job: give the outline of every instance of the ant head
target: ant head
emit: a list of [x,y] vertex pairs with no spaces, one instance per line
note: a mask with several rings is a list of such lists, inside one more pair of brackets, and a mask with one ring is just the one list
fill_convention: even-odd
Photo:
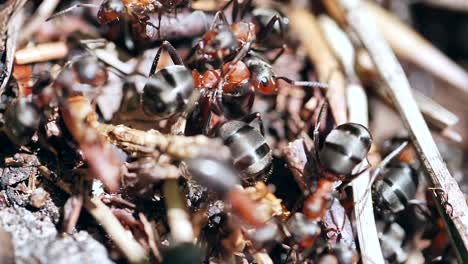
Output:
[[253,56],[248,58],[246,63],[250,71],[251,76],[250,80],[255,90],[261,93],[266,94],[274,94],[277,90],[277,84],[276,77],[270,64],[264,60],[256,56]]
[[261,93],[266,94],[272,94],[277,92],[277,86],[275,78],[271,76],[267,76],[263,75],[264,76],[257,76],[259,77],[253,80],[253,85],[255,89],[256,90]]

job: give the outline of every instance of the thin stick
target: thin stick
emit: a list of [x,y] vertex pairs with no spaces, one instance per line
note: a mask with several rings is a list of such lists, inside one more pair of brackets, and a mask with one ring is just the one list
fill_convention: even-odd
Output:
[[186,211],[186,206],[181,197],[177,180],[169,179],[164,182],[164,188],[165,202],[167,210],[167,214],[168,222],[171,232],[171,236],[173,240],[177,243],[192,243],[194,239],[193,227],[192,226],[189,215]]
[[14,55],[18,44],[17,41],[20,34],[20,29],[25,19],[24,5],[27,0],[19,0],[15,1],[10,1],[2,6],[2,8],[0,11],[0,51],[6,51],[6,54],[4,63],[6,67],[6,71],[0,79],[0,95],[2,94],[5,88],[12,73],[14,59]]
[[323,36],[315,17],[309,11],[303,10],[291,10],[287,16],[290,18],[292,30],[297,33],[302,44],[305,48],[312,63],[316,66],[318,77],[320,82],[328,84],[327,96],[333,116],[337,124],[338,125],[346,122],[347,118],[346,110],[345,89],[345,81],[338,62],[331,51],[326,41]]
[[464,70],[412,29],[405,25],[400,20],[390,13],[379,6],[368,1],[363,1],[364,5],[382,33],[398,57],[412,62],[453,86],[451,91],[456,91],[464,98],[468,99],[468,75]]
[[35,13],[28,22],[22,29],[21,35],[18,42],[22,43],[29,40],[30,37],[39,29],[42,24],[53,12],[60,2],[60,0],[44,0],[40,5]]
[[103,228],[117,246],[124,254],[130,263],[147,263],[148,261],[145,250],[143,248],[128,232],[121,224],[108,207],[98,198],[94,198],[85,200],[84,206],[88,211],[96,220]]
[[418,0],[415,2],[422,2],[427,4],[452,10],[457,11],[468,12],[468,2],[464,0]]
[[[89,212],[104,229],[116,245],[128,259],[130,263],[147,263],[148,261],[145,250],[141,246],[125,229],[109,208],[98,198],[89,199],[87,197],[83,205]],[[68,183],[58,178],[56,179],[50,170],[44,166],[39,166],[38,169],[45,178],[53,183],[65,192],[69,194],[72,194],[73,187]]]
[[[370,181],[370,174],[368,170],[352,182],[354,209],[354,215],[356,218],[356,228],[362,257],[362,261],[364,264],[371,263],[385,263],[382,253],[376,227],[372,201],[372,199],[361,199],[365,194]],[[362,87],[358,85],[352,85],[352,84],[347,87],[350,121],[358,123],[368,127],[367,97]],[[356,172],[361,170],[367,166],[367,160],[355,168]]]
[[370,55],[388,88],[387,90],[399,112],[406,127],[410,133],[412,141],[428,177],[428,181],[436,191],[435,195],[437,208],[445,223],[460,263],[468,263],[468,225],[468,209],[465,198],[458,185],[448,170],[440,154],[420,111],[413,97],[409,83],[402,69],[395,56],[376,28],[372,17],[368,13],[366,5],[356,0],[338,0],[346,13],[346,17],[350,25],[360,38]]
[[[347,36],[338,26],[333,20],[326,16],[320,16],[319,22],[322,29],[335,54],[343,66],[348,78],[352,83],[348,85],[347,90],[349,121],[361,124],[367,127],[368,125],[367,97],[364,90],[360,84],[356,73],[354,69],[355,61],[355,51],[351,42]],[[367,170],[359,177],[352,182],[354,207],[354,215],[356,218],[356,227],[363,263],[385,263],[380,246],[371,199],[360,199],[365,194],[370,181],[370,174]],[[365,162],[355,169],[355,172],[361,171],[367,164]]]
[[[458,116],[446,108],[417,90],[412,89],[412,93],[418,106],[430,128],[438,132],[442,133],[444,130],[457,124],[459,120]],[[382,82],[378,73],[370,58],[368,52],[362,49],[357,52],[356,59],[356,64],[357,70],[362,80],[365,81],[368,86],[372,86],[372,91],[382,100],[396,110],[392,103],[390,98],[386,92],[385,83]],[[445,135],[443,136],[453,141],[459,143],[459,139]]]
[[291,170],[296,182],[303,193],[307,190],[307,177],[306,173],[307,161],[308,161],[305,147],[303,139],[298,139],[294,141],[289,143],[283,150],[286,160],[288,165]]
[[[203,156],[214,157],[226,160],[230,158],[230,153],[228,148],[218,139],[214,139],[201,135],[189,137],[178,135],[171,135],[163,134],[155,130],[144,131],[130,128],[123,125],[116,126],[97,122],[96,126],[97,130],[113,144],[117,145],[125,151],[131,153],[136,153],[151,154],[155,152],[163,153],[177,160],[187,159],[199,156]],[[216,148],[216,152],[210,151]]]
[[33,47],[30,47],[19,50],[15,53],[15,63],[20,64],[27,64],[39,62],[43,62],[52,60],[56,60],[64,58],[68,53],[68,48],[65,42],[50,42],[48,43],[43,43]]

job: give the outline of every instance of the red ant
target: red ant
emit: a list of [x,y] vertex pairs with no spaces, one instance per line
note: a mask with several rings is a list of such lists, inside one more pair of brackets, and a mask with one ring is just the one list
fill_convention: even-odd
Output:
[[322,118],[327,109],[327,103],[323,104],[319,113],[318,120],[313,133],[314,149],[314,169],[319,176],[316,190],[307,197],[304,203],[303,211],[307,218],[313,220],[321,220],[327,211],[332,198],[333,190],[337,181],[350,182],[355,178],[364,172],[367,168],[357,173],[352,173],[353,169],[365,159],[370,148],[372,140],[370,133],[364,126],[354,123],[345,123],[335,128],[327,135],[321,148],[319,142],[319,129]]
[[[271,64],[264,57],[250,49],[256,40],[258,30],[252,22],[240,22],[229,25],[223,12],[218,11],[210,30],[205,34],[200,42],[194,48],[190,56],[195,55],[196,63],[204,62],[220,62],[219,67],[210,67],[201,74],[195,69],[193,73],[196,87],[202,90],[202,97],[199,102],[199,107],[191,114],[188,128],[189,134],[205,132],[211,116],[212,111],[219,115],[234,112],[240,115],[231,118],[238,118],[249,113],[254,99],[253,92],[254,90],[267,95],[276,93],[278,89],[278,80],[283,80],[293,85],[311,87],[327,87],[322,83],[303,81],[294,81],[284,77],[277,77],[273,71]],[[265,31],[259,35],[268,35],[272,30],[276,22],[281,21],[278,16],[274,16],[267,25]],[[189,128],[191,122],[195,127]],[[226,103],[232,103],[226,108]],[[232,98],[239,101],[234,103]],[[231,98],[228,94],[235,94]],[[232,112],[230,108],[236,108]]]
[[[69,12],[76,8],[81,7],[99,8],[97,15],[97,21],[101,24],[106,24],[122,20],[125,21],[129,21],[139,26],[150,26],[157,29],[159,37],[160,35],[160,26],[162,14],[172,12],[180,8],[188,6],[188,0],[104,0],[99,6],[92,4],[84,4],[82,3],[76,4],[57,13],[48,18],[47,21],[58,16],[60,16]],[[158,13],[158,25],[154,25],[151,21],[150,15]]]
[[[205,34],[192,52],[198,55],[197,61],[201,60],[210,64],[222,63],[236,55],[240,58],[244,57],[250,49],[259,50],[259,47],[252,47],[256,44],[262,43],[262,45],[266,45],[265,40],[273,34],[279,35],[275,42],[283,42],[284,36],[284,28],[287,24],[287,19],[275,10],[267,8],[258,8],[253,10],[254,16],[251,22],[241,21],[237,21],[244,17],[247,6],[251,4],[250,0],[240,5],[237,0],[230,0],[222,9],[216,13],[213,23],[209,31]],[[233,4],[232,17],[232,24],[229,24],[223,12],[230,4]],[[281,45],[282,49],[278,55],[271,61],[274,61],[281,55],[285,45]],[[269,46],[274,43],[268,43]],[[240,18],[237,14],[240,13]]]

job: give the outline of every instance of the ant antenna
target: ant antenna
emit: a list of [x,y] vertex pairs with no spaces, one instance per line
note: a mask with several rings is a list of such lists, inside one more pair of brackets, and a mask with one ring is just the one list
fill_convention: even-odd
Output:
[[95,8],[100,8],[100,6],[99,5],[91,4],[78,3],[70,7],[56,13],[46,19],[46,21],[49,21],[63,15],[72,11],[73,9],[82,7]]
[[315,88],[328,89],[328,85],[324,83],[319,82],[303,81],[295,81],[283,76],[279,76],[281,77],[276,77],[277,80],[282,80],[292,85],[297,86],[310,87]]

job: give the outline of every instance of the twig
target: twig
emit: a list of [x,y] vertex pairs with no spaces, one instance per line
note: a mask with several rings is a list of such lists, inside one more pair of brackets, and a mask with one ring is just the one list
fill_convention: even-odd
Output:
[[42,24],[53,12],[60,2],[60,0],[44,0],[38,8],[35,14],[33,14],[31,20],[23,27],[20,38],[19,37],[19,42],[22,43],[26,41],[39,29]]
[[68,48],[65,42],[51,42],[49,43],[44,43],[33,47],[29,47],[19,50],[15,54],[15,63],[20,64],[25,64],[55,60],[61,59],[65,57],[68,53]]
[[[412,89],[412,93],[418,106],[430,128],[438,133],[445,138],[455,143],[462,143],[462,137],[458,132],[454,131],[451,127],[457,124],[459,120],[458,116],[427,96],[418,91],[419,90]],[[382,100],[396,111],[396,107],[392,103],[391,99],[386,92],[385,84],[381,79],[371,60],[367,51],[361,49],[357,52],[356,59],[356,65],[359,77],[368,85],[372,87],[371,91],[373,92]]]
[[406,127],[409,131],[413,142],[423,166],[427,173],[429,183],[436,189],[438,194],[434,194],[438,210],[445,222],[450,237],[460,262],[464,263],[468,262],[468,225],[468,208],[463,194],[448,170],[442,158],[412,95],[409,83],[402,69],[395,56],[376,28],[372,17],[368,13],[366,5],[358,1],[348,0],[338,0],[344,8],[348,22],[352,28],[357,34],[367,49],[384,81],[388,86],[387,90],[398,110]]
[[303,192],[307,190],[307,185],[308,187],[307,180],[306,170],[308,160],[307,159],[306,151],[303,139],[298,139],[289,143],[283,150],[288,166],[291,170],[296,182],[300,188]]
[[464,0],[418,0],[415,2],[420,2],[425,3],[429,5],[445,8],[456,11],[459,11],[468,12],[468,2]]
[[[222,141],[215,139],[211,139],[202,135],[190,137],[175,135],[166,135],[154,130],[145,131],[129,128],[123,125],[116,126],[104,124],[98,124],[96,129],[112,143],[118,146],[124,150],[131,153],[136,152],[147,154],[151,154],[157,151],[168,155],[178,160],[193,158],[199,156],[213,157],[219,159],[226,160],[230,158],[230,153],[228,148],[223,145]],[[212,149],[216,149],[216,153],[213,153]]]
[[410,61],[428,71],[456,88],[457,92],[463,96],[463,98],[468,98],[468,74],[459,66],[417,33],[404,24],[396,17],[377,5],[367,1],[363,1],[365,7],[374,20],[383,35],[398,57]]
[[345,89],[345,81],[338,62],[335,58],[323,36],[315,17],[310,12],[303,10],[291,10],[288,15],[290,19],[291,27],[298,35],[302,45],[304,46],[312,62],[316,67],[318,75],[319,81],[328,84],[327,96],[334,119],[338,125],[346,122],[347,118],[346,110]]
[[173,240],[177,243],[192,243],[194,239],[193,227],[188,214],[186,211],[186,206],[183,201],[180,194],[178,185],[177,180],[169,179],[164,182],[164,190],[165,200],[167,211],[167,216],[168,222],[171,232],[171,236]]
[[117,246],[123,253],[127,258],[130,263],[147,263],[148,261],[145,250],[143,248],[128,232],[121,224],[108,207],[98,198],[94,198],[85,200],[84,206],[88,211],[96,220],[103,228],[112,239]]
[[20,28],[25,19],[23,7],[26,1],[27,0],[18,0],[16,1],[10,1],[3,7],[3,10],[0,10],[0,51],[6,51],[6,55],[5,60],[6,69],[5,74],[1,73],[0,76],[1,78],[2,74],[4,79],[0,78],[1,84],[0,82],[0,95],[2,94],[5,88],[12,73],[13,61],[13,57],[15,53],[17,46],[17,42],[20,31]]
[[[370,179],[370,174],[368,170],[352,182],[354,207],[354,214],[356,218],[356,227],[363,263],[385,263],[380,246],[380,244],[376,227],[372,201],[372,199],[367,199],[368,195],[365,199],[360,199],[365,195]],[[350,122],[354,122],[359,123],[368,127],[367,98],[363,88],[360,85],[352,84],[347,87]],[[364,163],[357,167],[356,171],[362,170],[367,164]]]
[[[325,16],[320,16],[319,21],[324,33],[337,57],[343,66],[347,75],[351,82],[348,86],[346,91],[347,93],[349,121],[361,124],[367,127],[368,125],[367,98],[363,88],[359,83],[357,75],[354,69],[355,61],[355,53],[354,48],[350,40],[334,21]],[[371,199],[360,199],[366,192],[370,177],[369,172],[367,171],[352,182],[354,207],[354,214],[356,218],[356,227],[363,263],[385,263],[380,246]],[[354,170],[357,172],[363,169],[368,164],[362,164]]]
[[155,222],[153,221],[150,222],[143,213],[139,213],[139,217],[143,225],[146,234],[147,234],[148,238],[148,242],[149,246],[152,251],[154,256],[158,262],[158,263],[162,263],[162,258],[161,253],[158,247],[157,248],[157,244],[159,240],[159,235],[157,231]]
[[[90,199],[87,197],[84,202],[84,206],[109,235],[114,242],[131,263],[146,263],[148,260],[146,253],[139,243],[126,231],[119,221],[108,207],[98,198],[94,198]],[[72,185],[58,178],[55,178],[51,171],[46,167],[41,165],[38,168],[42,175],[48,180],[53,183],[65,192],[71,195],[73,189]]]

